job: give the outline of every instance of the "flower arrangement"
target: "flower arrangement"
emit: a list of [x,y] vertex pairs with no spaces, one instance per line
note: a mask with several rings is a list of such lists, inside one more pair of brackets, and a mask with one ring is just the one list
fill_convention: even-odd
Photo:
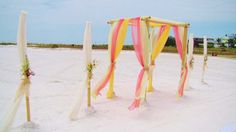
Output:
[[87,65],[87,69],[86,69],[88,73],[88,79],[91,80],[93,76],[93,72],[92,74],[94,68],[96,68],[97,63],[94,59],[93,62]]
[[24,62],[21,66],[21,68],[22,76],[27,77],[31,76],[32,75],[36,75],[34,73],[30,68],[30,67],[29,61],[26,55]]

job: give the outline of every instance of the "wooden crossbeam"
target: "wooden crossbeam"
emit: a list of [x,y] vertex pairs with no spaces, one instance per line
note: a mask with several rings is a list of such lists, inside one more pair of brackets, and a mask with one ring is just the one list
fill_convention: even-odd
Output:
[[[191,25],[188,23],[184,22],[180,22],[168,20],[159,18],[157,18],[149,16],[145,16],[141,17],[142,22],[143,21],[145,21],[150,25],[148,26],[154,27],[158,27],[163,25],[178,26],[184,27],[188,27]],[[111,23],[121,20],[119,19],[114,19],[110,20],[106,23],[111,24],[113,24]],[[133,18],[125,18],[123,19],[127,19],[129,20]]]

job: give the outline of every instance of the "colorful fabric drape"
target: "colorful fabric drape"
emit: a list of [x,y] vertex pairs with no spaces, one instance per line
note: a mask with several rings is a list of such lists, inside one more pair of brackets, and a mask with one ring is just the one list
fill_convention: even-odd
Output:
[[168,25],[164,25],[160,27],[158,34],[156,34],[152,40],[152,46],[151,59],[151,63],[149,67],[150,68],[149,81],[148,92],[152,92],[153,91],[152,82],[152,76],[154,68],[155,62],[155,60],[159,54],[160,54],[164,47],[166,42],[169,35],[170,30],[170,26]]
[[165,25],[161,26],[158,34],[157,35],[158,37],[154,40],[153,44],[154,42],[154,47],[153,47],[151,60],[154,61],[161,52],[164,47],[169,35],[170,30],[170,26],[168,25]]
[[[109,34],[109,49],[110,61],[110,65],[105,76],[104,77],[96,86],[93,92],[93,96],[96,97],[99,93],[105,86],[108,82],[110,79],[110,84],[113,84],[114,75],[114,71],[116,59],[119,55],[119,54],[122,49],[125,39],[128,26],[129,22],[127,19],[122,19],[117,22],[112,23],[112,27]],[[113,85],[110,85],[110,87],[108,91],[108,96],[112,96],[113,92]]]
[[134,101],[133,102],[129,108],[129,110],[132,110],[140,106],[140,102],[145,98],[146,88],[148,80],[149,65],[150,51],[150,46],[151,48],[150,42],[147,25],[146,24],[143,20],[142,22],[140,17],[138,17],[136,18],[131,19],[132,35],[133,42],[135,51],[139,62],[142,67],[142,68],[139,74],[136,86],[135,97]]
[[187,83],[188,70],[187,61],[187,56],[186,58],[187,52],[187,47],[186,43],[187,39],[187,27],[183,27],[173,26],[174,36],[175,34],[176,45],[178,52],[182,61],[181,72],[181,78],[179,83],[178,94],[179,97],[183,96],[184,89]]

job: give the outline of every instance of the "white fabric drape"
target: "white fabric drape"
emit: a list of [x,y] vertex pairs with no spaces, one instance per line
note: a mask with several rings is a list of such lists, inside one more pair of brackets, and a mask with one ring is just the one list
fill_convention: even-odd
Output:
[[[13,121],[21,101],[24,95],[30,96],[29,95],[29,90],[30,82],[29,78],[25,76],[24,71],[22,71],[23,73],[22,80],[18,88],[14,99],[12,105],[11,103],[10,108],[5,116],[2,125],[1,123],[0,131],[3,132],[8,131]],[[22,11],[20,15],[19,22],[17,38],[17,44],[19,55],[21,65],[21,69],[22,68],[26,66],[28,67],[28,61],[26,51],[27,44],[26,33],[26,20],[27,12],[23,11]]]
[[69,116],[70,119],[72,120],[76,120],[77,118],[77,116],[83,102],[84,96],[85,96],[85,92],[88,87],[88,83],[89,79],[87,71],[87,69],[88,65],[92,64],[92,37],[91,26],[91,22],[86,22],[85,30],[84,35],[83,47],[84,57],[84,70],[86,70],[86,71],[83,76],[87,76],[86,77],[83,81],[83,85],[80,88],[78,92],[78,97],[71,113]]

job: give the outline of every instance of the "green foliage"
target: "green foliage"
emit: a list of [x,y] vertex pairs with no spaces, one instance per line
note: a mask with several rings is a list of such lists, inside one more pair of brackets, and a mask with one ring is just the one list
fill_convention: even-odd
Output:
[[92,48],[95,49],[108,49],[108,45],[106,44],[99,44],[97,45],[92,45]]
[[169,36],[165,45],[165,46],[169,46],[176,47],[175,38],[171,36]]
[[30,67],[29,62],[27,56],[24,58],[26,58],[23,63],[21,67],[21,71],[23,76],[28,76],[29,74]]
[[41,48],[80,48],[81,50],[82,46],[82,45],[68,44],[48,44],[34,43],[30,43],[29,42],[28,47]]
[[216,38],[218,39],[216,40],[219,45],[221,43],[221,39],[220,38]]
[[232,38],[228,40],[228,42],[230,45],[230,47],[234,47],[234,44],[236,44],[236,39],[234,38]]
[[16,43],[8,42],[1,42],[0,45],[16,45]]
[[132,45],[124,45],[123,48],[123,50],[134,50],[134,46]]

